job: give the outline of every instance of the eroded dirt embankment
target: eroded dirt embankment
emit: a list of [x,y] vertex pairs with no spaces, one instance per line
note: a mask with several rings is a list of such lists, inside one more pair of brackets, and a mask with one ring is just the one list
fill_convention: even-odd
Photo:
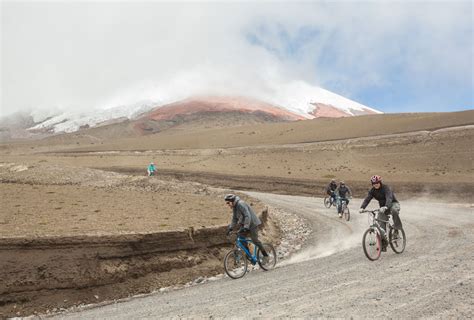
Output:
[[[222,258],[232,243],[224,235],[227,226],[218,226],[209,228],[140,234],[96,236],[47,237],[37,238],[9,238],[0,240],[0,277],[2,281],[0,285],[0,315],[22,315],[64,308],[72,305],[117,299],[140,293],[150,292],[160,288],[185,283],[203,276],[212,276],[222,273]],[[259,214],[265,226],[261,231],[262,238],[277,243],[278,231],[273,221],[268,218],[268,212],[264,210]]]
[[[225,228],[232,214],[222,201],[225,190],[212,188],[196,183],[180,182],[172,179],[160,180],[156,178],[136,177],[97,170],[44,164],[14,163],[0,163],[0,280],[0,318],[56,310],[74,305],[118,299],[141,293],[146,293],[166,287],[187,283],[201,277],[208,277],[223,273],[222,258],[233,242],[225,236]],[[244,199],[259,213],[264,224],[261,234],[263,239],[277,244],[279,240],[279,229],[261,202],[243,195]]]
[[[223,236],[226,227],[216,227],[195,231],[191,229],[180,231],[161,232],[150,234],[133,234],[127,235],[56,237],[1,239],[0,249],[4,258],[2,272],[4,281],[0,287],[0,293],[16,293],[46,289],[78,288],[112,283],[123,278],[142,275],[145,271],[136,267],[137,262],[131,260],[147,260],[148,267],[157,271],[169,271],[172,264],[179,268],[189,266],[197,262],[190,259],[179,261],[166,257],[168,253],[183,250],[196,250],[224,245],[228,242]],[[7,277],[13,273],[17,277]]]

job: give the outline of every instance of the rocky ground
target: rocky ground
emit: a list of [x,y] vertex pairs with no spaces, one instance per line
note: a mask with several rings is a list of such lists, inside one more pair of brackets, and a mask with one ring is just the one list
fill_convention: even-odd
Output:
[[341,221],[332,209],[325,209],[321,198],[301,197],[256,193],[251,195],[274,206],[304,217],[313,229],[301,251],[269,272],[252,272],[239,280],[223,279],[188,288],[158,293],[100,307],[93,307],[56,315],[52,319],[72,319],[95,318],[107,319],[154,318],[225,318],[229,317],[278,318],[388,318],[471,319],[473,315],[474,284],[471,270],[474,268],[473,217],[472,205],[443,203],[433,199],[428,199],[402,202],[401,217],[407,237],[407,246],[403,254],[396,254],[389,249],[383,253],[378,261],[372,262],[366,258],[361,247],[362,234],[367,227],[367,215],[355,213],[362,199],[354,199],[350,207],[353,216],[349,222]]
[[0,217],[0,231],[3,237],[14,237],[55,235],[95,234],[138,232],[152,232],[219,225],[228,224],[229,214],[222,200],[225,190],[220,190],[197,183],[183,182],[174,179],[160,180],[154,177],[132,176],[99,170],[41,163],[32,164],[24,163],[1,163],[0,168],[0,191],[2,195],[2,213]]
[[[48,238],[51,248],[43,246],[41,250],[14,253],[11,249],[0,251],[2,270],[16,270],[14,265],[23,265],[25,259],[34,259],[39,268],[31,271],[31,276],[18,272],[9,275],[9,284],[14,283],[16,274],[22,286],[29,281],[34,284],[37,272],[55,277],[51,281],[64,284],[54,290],[42,290],[11,294],[12,287],[0,286],[3,297],[0,301],[0,315],[19,315],[56,312],[72,306],[79,306],[94,302],[107,301],[150,292],[184,287],[223,278],[222,258],[231,245],[232,238],[225,247],[174,252],[170,255],[162,253],[157,260],[152,254],[140,255],[136,258],[124,256],[118,260],[103,260],[102,264],[108,274],[102,274],[90,263],[82,277],[77,272],[73,257],[83,255],[83,263],[90,254],[87,244],[78,244],[71,248],[68,258],[62,257],[64,249],[58,247],[57,253],[51,249],[62,238],[69,242],[77,236],[81,243],[93,236],[89,242],[104,254],[108,245],[111,256],[119,254],[114,244],[134,234],[142,235],[162,232],[225,226],[230,221],[231,213],[222,200],[224,194],[232,191],[207,186],[203,184],[156,177],[134,176],[101,170],[40,162],[32,163],[5,163],[0,163],[0,190],[1,194],[0,229],[1,241],[20,241],[33,244]],[[270,220],[261,234],[262,239],[276,244],[279,259],[284,259],[301,247],[310,231],[303,219],[277,208],[269,208]],[[88,283],[95,277],[107,279],[112,269],[120,283],[95,286]],[[265,208],[265,204],[242,193],[238,193],[259,212]],[[103,244],[95,243],[98,237],[114,237],[112,242]],[[159,271],[174,263],[180,263],[172,270],[164,272]],[[65,283],[84,283],[73,289]],[[72,271],[72,279],[68,279],[67,272]]]
[[[354,190],[361,197],[369,186],[368,179],[374,174],[379,174],[400,193],[419,196],[433,195],[457,199],[469,199],[474,189],[472,182],[474,153],[471,146],[474,135],[474,126],[468,125],[439,129],[345,139],[282,144],[284,138],[295,131],[290,130],[279,138],[282,128],[276,126],[273,131],[274,142],[268,141],[264,144],[234,147],[210,147],[211,143],[206,140],[208,132],[195,132],[195,149],[177,149],[121,150],[129,144],[107,145],[119,149],[97,150],[92,146],[84,150],[57,150],[57,146],[49,148],[44,147],[26,150],[21,145],[14,149],[10,146],[1,153],[5,162],[22,163],[60,164],[66,166],[92,168],[143,176],[147,165],[151,161],[157,163],[159,175],[164,179],[173,179],[195,181],[220,187],[259,190],[290,194],[320,195],[330,179],[345,180]],[[265,135],[256,133],[252,135],[257,142],[271,133],[265,131]],[[182,137],[178,134],[165,141],[178,141]],[[146,139],[164,139],[159,134]]]
[[[229,190],[221,189],[264,191],[283,194],[322,196],[327,182],[333,178],[344,180],[353,188],[355,196],[363,197],[369,187],[368,178],[374,174],[381,174],[394,189],[400,199],[441,199],[463,205],[472,202],[474,115],[473,110],[459,113],[388,115],[361,117],[350,119],[319,119],[314,121],[221,128],[194,127],[185,129],[177,128],[138,138],[101,134],[88,131],[56,136],[43,140],[0,144],[0,233],[3,238],[27,237],[31,239],[52,236],[104,236],[156,232],[227,224],[231,214],[221,199]],[[319,270],[323,276],[316,279],[329,287],[337,285],[333,269],[341,272],[350,285],[350,276],[339,269],[341,261],[367,268],[359,263],[359,256],[351,250],[348,261],[339,251],[348,250],[360,242],[359,235],[344,245],[336,241],[330,251],[314,242],[306,256],[290,257],[293,252],[313,241],[337,240],[341,229],[355,231],[339,221],[330,223],[314,209],[323,202],[292,197],[289,203],[274,201],[273,196],[259,196],[260,200],[241,194],[259,210],[270,204],[270,212],[277,229],[282,231],[282,239],[274,239],[280,256],[293,269],[301,262],[304,270],[296,273],[302,279],[312,270]],[[57,310],[66,306],[118,299],[134,294],[156,291],[177,292],[171,288],[211,282],[222,277],[223,249],[194,253],[192,259],[197,267],[158,275],[146,271],[134,279],[129,279],[114,286],[74,289],[54,293],[40,292],[36,296],[44,312]],[[420,221],[414,213],[423,206],[413,208],[409,229],[422,235],[414,238],[420,241],[440,229],[465,249],[464,236],[454,226],[432,222],[426,213]],[[270,310],[277,308],[282,316],[287,308],[296,308],[294,315],[305,316],[309,300],[299,307],[289,306],[287,302],[298,298],[283,294],[291,300],[279,302],[283,307],[279,310],[270,300],[264,300]],[[10,302],[0,304],[0,310],[8,310],[9,314],[24,314],[36,310],[28,301],[15,305]],[[295,278],[287,278],[282,274],[277,277],[290,282],[285,290],[299,292],[292,285],[301,284],[305,295],[324,300],[325,296],[316,296]],[[368,317],[378,313],[338,312],[324,313],[323,303],[312,316],[348,316],[363,314]],[[145,177],[145,169],[150,160],[158,164],[158,177]],[[409,264],[412,270],[417,256],[411,254],[399,265]],[[447,263],[442,249],[434,252],[440,263]],[[322,264],[307,262],[327,256],[330,261]],[[455,209],[447,209],[447,220],[456,218]],[[189,315],[200,317],[208,314],[190,310]],[[440,272],[441,279],[458,281]],[[442,264],[435,264],[433,272],[438,274]],[[169,308],[170,316],[180,315],[178,311]],[[349,293],[350,303],[355,304],[355,296]],[[180,252],[179,257],[190,256],[190,252]],[[57,305],[58,297],[68,302]],[[327,296],[337,301],[337,293]],[[443,281],[442,290],[451,288]],[[443,242],[441,246],[457,251]],[[218,311],[212,316],[226,316]],[[271,280],[265,272],[262,279]],[[278,285],[268,292],[273,295]],[[381,282],[384,274],[376,274]],[[455,315],[454,308],[447,315]],[[392,278],[394,285],[399,278]],[[437,217],[445,219],[441,212]],[[363,280],[362,274],[356,284]],[[323,286],[318,291],[326,292]]]

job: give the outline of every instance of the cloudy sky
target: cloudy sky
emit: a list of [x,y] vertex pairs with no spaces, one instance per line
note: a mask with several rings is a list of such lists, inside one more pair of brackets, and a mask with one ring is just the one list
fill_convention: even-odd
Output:
[[449,111],[470,109],[474,107],[473,63],[473,6],[471,1],[372,1],[335,1],[294,3],[250,2],[184,3],[148,2],[41,2],[37,1],[23,2],[1,1],[1,115],[24,109],[49,108],[71,108],[75,110],[110,107],[145,100],[170,101],[198,93],[245,94],[254,96],[269,95],[279,84],[291,81],[305,81],[385,112]]

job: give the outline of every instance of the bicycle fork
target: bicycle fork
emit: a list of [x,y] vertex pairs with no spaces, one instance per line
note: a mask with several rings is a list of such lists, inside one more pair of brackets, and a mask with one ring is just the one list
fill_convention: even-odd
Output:
[[[376,235],[376,237],[380,236],[381,246],[388,246],[389,242],[387,235],[387,232],[375,224],[371,226],[371,228]],[[375,238],[369,242],[369,245],[373,246],[376,245],[377,239]]]
[[379,234],[381,238],[380,240],[382,241],[382,237],[384,237],[378,231],[379,229],[374,225],[372,226],[371,227],[373,234],[374,232],[375,237],[371,237],[369,240],[369,245],[372,246],[373,246],[377,245],[377,240],[378,234]]

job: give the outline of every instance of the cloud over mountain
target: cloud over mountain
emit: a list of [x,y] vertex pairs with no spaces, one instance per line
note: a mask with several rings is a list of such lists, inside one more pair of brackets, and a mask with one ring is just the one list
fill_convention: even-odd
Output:
[[302,81],[312,86],[319,86],[376,108],[407,105],[418,106],[428,101],[433,105],[472,103],[472,6],[471,2],[437,3],[326,3],[237,3],[85,2],[2,2],[2,66],[1,115],[24,109],[49,109],[53,107],[79,112],[132,104],[143,99],[168,103],[198,94],[243,95],[262,100],[281,91],[274,84]]

